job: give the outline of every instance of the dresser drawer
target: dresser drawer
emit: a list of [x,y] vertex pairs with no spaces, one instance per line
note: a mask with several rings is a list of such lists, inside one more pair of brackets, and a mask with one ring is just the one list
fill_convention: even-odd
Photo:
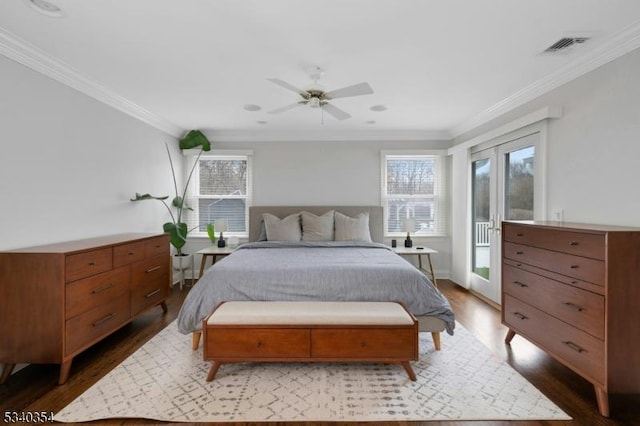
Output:
[[158,282],[162,281],[167,288],[170,284],[167,278],[171,271],[169,271],[169,257],[160,255],[138,262],[132,265],[132,274],[131,279],[132,289],[138,286],[151,282]]
[[605,275],[605,266],[603,261],[577,256],[566,254],[524,245],[508,242],[504,242],[504,257],[510,259],[520,262],[552,271],[568,276],[584,280],[604,287]]
[[107,303],[114,298],[124,293],[128,293],[129,287],[130,272],[128,267],[122,267],[117,269],[103,273],[67,284],[65,295],[65,310],[67,319],[74,317],[77,315],[90,310],[102,304]]
[[503,274],[503,291],[508,294],[537,308],[600,339],[604,340],[604,297],[575,287],[570,286],[536,274],[508,265],[504,265]]
[[360,359],[364,360],[391,359],[418,360],[417,335],[415,329],[409,327],[400,329],[396,328],[338,328],[334,329],[326,328],[312,330],[311,339],[312,356],[316,358],[333,359]]
[[503,225],[504,237],[505,241],[513,242],[546,249],[595,259],[604,260],[606,244],[604,235],[568,231],[564,231],[548,228],[538,228],[513,224],[506,222]]
[[604,342],[565,323],[533,307],[508,295],[504,295],[503,322],[512,329],[543,348],[549,353],[580,374],[599,384],[604,385]]
[[131,288],[131,314],[134,316],[140,313],[149,307],[157,305],[165,299],[167,298],[169,289],[167,283],[164,279],[153,281],[148,281]]
[[166,236],[162,236],[150,239],[144,242],[145,246],[145,257],[152,257],[162,255],[166,257],[170,257],[170,246],[169,239],[168,235]]
[[91,276],[112,269],[112,247],[100,249],[70,255],[65,258],[66,281],[69,282]]
[[115,246],[113,250],[113,262],[115,267],[126,265],[145,259],[145,242],[143,241],[136,242]]
[[65,328],[66,343],[65,352],[68,355],[72,354],[105,336],[128,322],[130,317],[129,302],[129,295],[125,293],[91,310],[66,321]]
[[262,328],[229,328],[225,327],[215,328],[207,327],[206,342],[204,347],[209,349],[204,355],[204,359],[244,359],[261,358],[265,359],[280,358],[308,358],[310,353],[309,340],[310,331],[306,329]]

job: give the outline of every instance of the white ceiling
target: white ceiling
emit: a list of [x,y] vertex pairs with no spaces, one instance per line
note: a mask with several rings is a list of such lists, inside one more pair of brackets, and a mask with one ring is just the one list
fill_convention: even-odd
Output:
[[[640,46],[640,0],[101,0],[50,0],[64,11],[64,18],[54,18],[38,13],[24,0],[1,0],[0,5],[0,52],[177,136],[186,129],[201,128],[225,140],[288,139],[450,139],[627,52]],[[313,83],[306,70],[317,65],[325,71],[319,83],[328,90],[368,81],[375,94],[334,100],[333,104],[353,116],[340,122],[316,109],[301,107],[274,116],[267,111],[298,101],[298,95],[266,80],[277,77],[305,90]],[[592,36],[590,41],[564,53],[552,55],[542,51],[565,36]],[[372,105],[387,105],[387,112],[370,111]],[[244,110],[246,103],[263,107],[254,112]]]

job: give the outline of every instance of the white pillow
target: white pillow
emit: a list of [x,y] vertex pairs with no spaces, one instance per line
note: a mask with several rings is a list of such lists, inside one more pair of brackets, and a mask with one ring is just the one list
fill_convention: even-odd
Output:
[[300,213],[302,224],[302,241],[332,241],[334,237],[334,211],[332,210],[320,216],[304,211]]
[[372,242],[369,227],[369,213],[361,213],[355,218],[350,217],[338,212],[335,212],[335,235],[334,239],[337,241],[353,241]]
[[267,241],[301,241],[301,236],[300,217],[299,213],[293,214],[286,217],[282,220],[276,216],[268,213],[264,213],[263,218],[265,226]]

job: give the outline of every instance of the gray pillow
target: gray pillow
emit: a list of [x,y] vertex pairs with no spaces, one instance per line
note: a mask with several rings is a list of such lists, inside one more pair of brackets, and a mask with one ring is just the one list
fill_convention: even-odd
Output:
[[304,211],[300,213],[302,225],[302,241],[332,241],[334,237],[334,211],[332,210],[320,216]]
[[339,212],[335,212],[335,234],[334,239],[337,241],[351,241],[372,242],[369,226],[369,213],[360,213],[357,217],[353,218],[345,215]]
[[301,234],[300,217],[299,213],[293,214],[281,219],[274,215],[267,213],[263,213],[263,219],[265,224],[266,236],[268,241],[301,241]]

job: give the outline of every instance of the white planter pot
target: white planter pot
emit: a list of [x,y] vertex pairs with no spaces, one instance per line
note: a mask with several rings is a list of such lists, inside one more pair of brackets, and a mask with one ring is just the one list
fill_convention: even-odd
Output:
[[181,271],[190,268],[192,263],[193,255],[189,254],[183,254],[182,256],[174,255],[173,256],[173,269]]

